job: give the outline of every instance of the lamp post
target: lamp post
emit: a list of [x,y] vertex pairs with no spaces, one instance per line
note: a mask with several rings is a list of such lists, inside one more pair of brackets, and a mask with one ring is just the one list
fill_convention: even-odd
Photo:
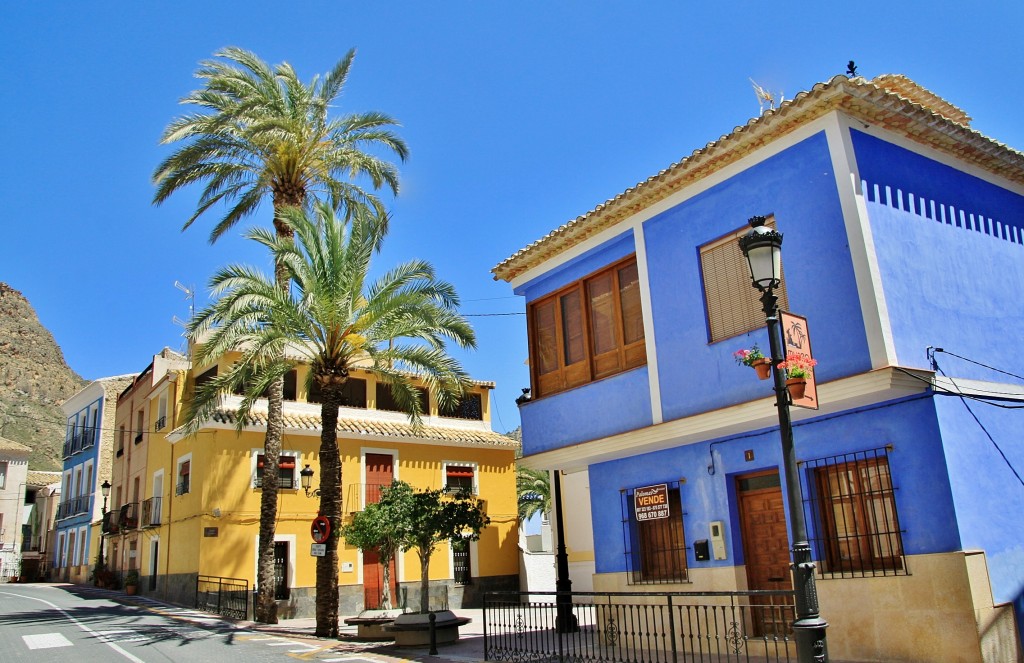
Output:
[[820,617],[815,580],[815,566],[812,560],[803,508],[801,484],[794,448],[789,396],[782,370],[777,367],[784,359],[777,297],[774,292],[781,282],[781,254],[782,234],[766,226],[764,216],[756,216],[749,219],[752,230],[738,241],[748,264],[753,284],[761,293],[761,301],[767,324],[774,384],[779,421],[787,499],[792,525],[792,565],[796,607],[796,618],[793,625],[799,663],[816,663],[828,661],[826,634],[827,622]]
[[103,504],[101,508],[102,518],[100,537],[100,544],[98,566],[102,567],[104,564],[104,549],[105,533],[103,530],[106,525],[107,502],[111,489],[111,485],[108,480],[104,480],[100,487],[103,498]]

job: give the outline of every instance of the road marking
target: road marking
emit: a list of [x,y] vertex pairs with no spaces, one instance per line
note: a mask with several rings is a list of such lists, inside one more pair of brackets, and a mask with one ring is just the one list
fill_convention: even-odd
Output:
[[63,635],[59,633],[50,633],[46,634],[28,635],[21,636],[27,646],[31,650],[73,646],[71,642]]
[[91,628],[74,617],[54,603],[39,598],[11,593],[4,592],[0,592],[0,594],[41,602],[48,605],[52,608],[63,614],[67,619],[84,631],[99,638],[103,642],[133,663],[145,663],[143,660],[131,654],[116,644],[108,641]]

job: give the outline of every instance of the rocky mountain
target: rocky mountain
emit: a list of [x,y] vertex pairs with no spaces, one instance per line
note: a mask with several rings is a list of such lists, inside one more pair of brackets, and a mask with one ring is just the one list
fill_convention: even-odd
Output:
[[87,384],[66,363],[61,350],[48,330],[41,325],[34,310],[23,294],[0,281],[0,436],[27,445],[33,449],[28,466],[35,470],[59,470],[62,465],[62,449],[65,433],[65,419],[60,405]]

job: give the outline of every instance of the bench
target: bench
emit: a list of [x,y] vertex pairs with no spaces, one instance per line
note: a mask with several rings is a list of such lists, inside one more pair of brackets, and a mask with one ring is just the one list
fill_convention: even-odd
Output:
[[[396,617],[392,623],[383,627],[385,631],[393,634],[397,646],[430,646],[430,614],[416,613],[410,613]],[[437,645],[455,642],[459,639],[459,627],[471,622],[471,618],[459,617],[447,609],[433,613],[435,617],[434,627]]]
[[390,610],[368,610],[355,617],[351,617],[344,620],[347,625],[357,627],[357,638],[363,640],[389,640],[395,637],[385,630],[397,617],[404,613],[400,608]]

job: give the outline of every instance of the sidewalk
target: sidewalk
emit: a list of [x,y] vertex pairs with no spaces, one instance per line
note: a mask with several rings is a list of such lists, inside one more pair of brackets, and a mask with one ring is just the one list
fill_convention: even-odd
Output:
[[482,609],[459,609],[455,612],[461,617],[468,617],[473,621],[460,628],[460,638],[457,642],[438,646],[438,656],[430,656],[428,647],[418,648],[397,647],[392,641],[376,642],[356,639],[356,627],[344,624],[345,615],[339,618],[339,635],[338,639],[318,638],[315,634],[315,618],[285,619],[272,626],[245,620],[233,620],[219,615],[169,603],[142,595],[129,596],[121,591],[96,588],[92,585],[51,584],[76,594],[87,594],[124,604],[168,612],[176,618],[199,623],[207,627],[212,622],[220,622],[230,628],[292,638],[318,644],[324,648],[313,660],[337,660],[342,658],[353,663],[397,663],[405,661],[415,661],[421,663],[476,663],[484,660],[484,629]]

